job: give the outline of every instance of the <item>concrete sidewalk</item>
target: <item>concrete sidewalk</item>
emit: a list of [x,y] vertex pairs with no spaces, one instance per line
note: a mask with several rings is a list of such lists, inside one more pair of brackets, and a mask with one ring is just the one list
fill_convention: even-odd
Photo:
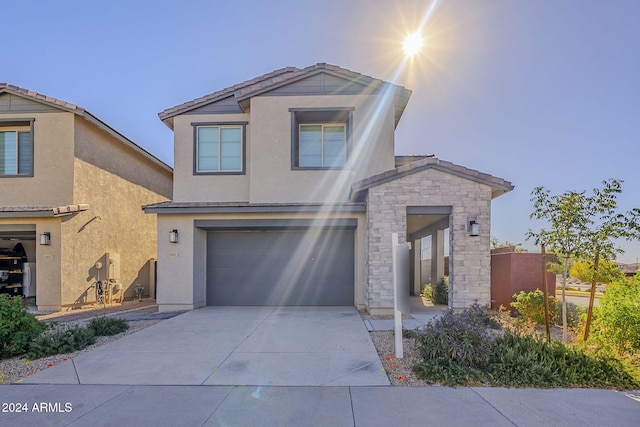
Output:
[[[126,425],[155,426],[375,426],[515,426],[637,426],[640,418],[640,393],[590,389],[529,389],[421,387],[284,387],[228,386],[142,386],[98,385],[20,385],[1,386],[0,426],[103,426]],[[24,412],[17,412],[17,406]]]

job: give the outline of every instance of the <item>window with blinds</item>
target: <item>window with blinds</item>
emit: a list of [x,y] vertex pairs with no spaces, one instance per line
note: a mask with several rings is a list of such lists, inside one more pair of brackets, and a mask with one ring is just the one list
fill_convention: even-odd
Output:
[[0,128],[0,176],[33,176],[33,145],[32,134],[30,130],[10,129]]
[[354,107],[321,107],[319,108],[290,108],[292,129],[291,146],[291,164],[292,170],[307,170],[342,169],[347,168],[351,150],[351,138]]
[[226,126],[220,125],[218,126],[198,126],[196,132],[196,161],[195,169],[196,173],[206,173],[243,172],[243,126]]
[[344,167],[346,158],[346,132],[345,125],[331,124],[311,124],[309,125],[300,125],[299,132],[299,167],[304,168],[340,168]]

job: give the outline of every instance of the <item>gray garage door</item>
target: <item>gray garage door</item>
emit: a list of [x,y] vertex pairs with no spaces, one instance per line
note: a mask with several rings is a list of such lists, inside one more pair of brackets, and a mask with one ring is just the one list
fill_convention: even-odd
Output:
[[326,230],[293,230],[239,231],[214,231],[207,234],[207,305],[354,305],[354,230]]

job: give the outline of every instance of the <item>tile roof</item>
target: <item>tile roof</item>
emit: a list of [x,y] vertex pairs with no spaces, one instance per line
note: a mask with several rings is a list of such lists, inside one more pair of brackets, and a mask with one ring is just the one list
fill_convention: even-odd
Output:
[[510,191],[515,187],[509,182],[503,179],[449,162],[433,157],[427,157],[398,167],[370,177],[357,182],[352,185],[351,192],[351,197],[352,201],[360,201],[364,196],[366,190],[373,187],[428,169],[434,169],[438,170],[487,185],[494,189],[492,196],[493,198]]
[[23,97],[74,113],[85,118],[118,139],[126,145],[166,170],[172,172],[172,168],[155,156],[94,115],[84,108],[71,103],[14,85],[6,83],[0,83],[0,94],[7,93]]
[[9,216],[14,216],[18,217],[22,216],[39,217],[48,217],[63,216],[83,211],[90,209],[90,205],[86,204],[70,204],[72,205],[52,206],[41,205],[25,206],[0,206],[0,216],[4,217]]
[[368,86],[391,85],[399,90],[400,94],[408,100],[411,91],[403,87],[334,65],[323,63],[319,63],[302,69],[294,67],[285,67],[263,75],[184,103],[165,110],[158,114],[159,118],[164,121],[178,115],[233,95],[238,102],[265,92],[320,72],[327,72]]
[[164,110],[158,114],[159,118],[162,120],[172,117],[182,113],[216,101],[224,98],[232,94],[237,91],[252,85],[260,84],[260,83],[276,77],[283,74],[289,74],[299,69],[293,67],[285,67],[243,82],[195,99]]
[[53,106],[81,114],[85,112],[85,109],[74,104],[61,100],[30,90],[6,83],[0,83],[0,92],[6,92],[24,96]]

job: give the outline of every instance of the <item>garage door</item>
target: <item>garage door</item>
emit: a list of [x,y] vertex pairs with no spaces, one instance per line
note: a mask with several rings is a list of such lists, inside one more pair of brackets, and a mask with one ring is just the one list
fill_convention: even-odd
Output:
[[214,231],[207,234],[207,305],[354,305],[354,230],[334,229],[316,229],[312,230],[278,230]]

